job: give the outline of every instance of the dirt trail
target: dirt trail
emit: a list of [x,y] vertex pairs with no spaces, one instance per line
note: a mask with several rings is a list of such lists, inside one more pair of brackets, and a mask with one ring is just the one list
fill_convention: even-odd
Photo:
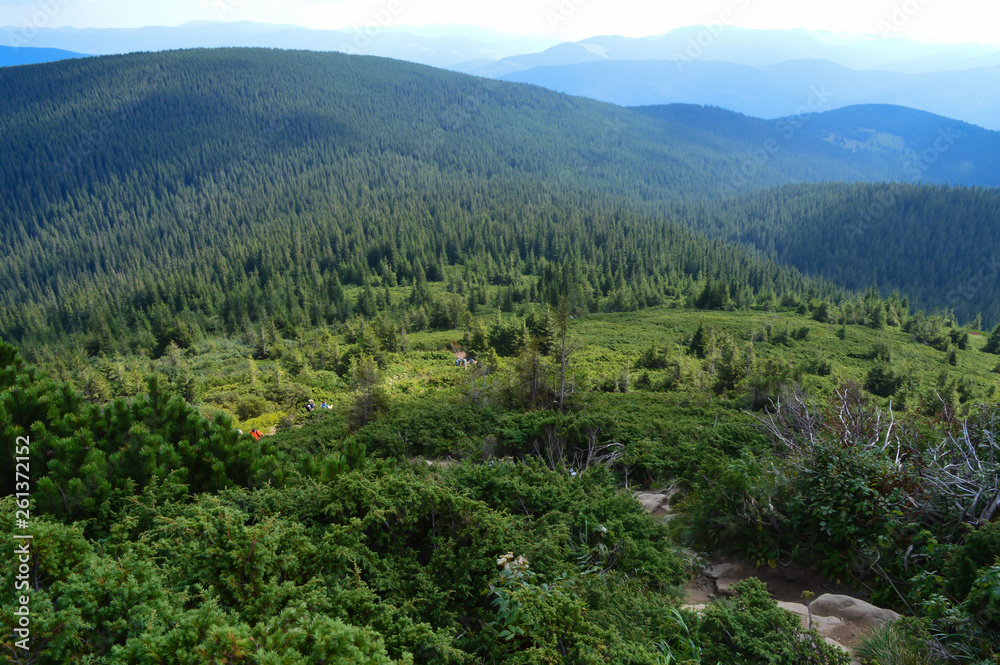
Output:
[[[710,559],[705,566],[710,569],[729,564],[725,577],[738,581],[752,577],[756,577],[765,583],[770,594],[778,601],[798,603],[804,603],[803,592],[812,592],[815,598],[825,593],[832,593],[864,598],[848,585],[827,579],[818,573],[794,566],[773,568],[769,567],[756,567],[734,558],[718,556]],[[707,603],[717,595],[716,580],[703,572],[688,583],[685,604],[695,605]]]

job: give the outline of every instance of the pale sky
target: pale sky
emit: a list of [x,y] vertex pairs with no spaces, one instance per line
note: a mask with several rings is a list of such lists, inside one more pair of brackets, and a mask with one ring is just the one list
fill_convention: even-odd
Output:
[[636,37],[667,32],[678,27],[719,22],[749,28],[791,28],[891,35],[935,42],[1000,42],[1000,3],[996,0],[714,0],[698,3],[687,0],[506,0],[494,3],[473,0],[0,0],[0,25],[48,27],[137,27],[153,25],[173,26],[196,20],[243,20],[330,29],[379,24],[394,26],[452,23],[473,24],[508,32],[545,34],[562,39],[580,39],[594,35],[617,34]]

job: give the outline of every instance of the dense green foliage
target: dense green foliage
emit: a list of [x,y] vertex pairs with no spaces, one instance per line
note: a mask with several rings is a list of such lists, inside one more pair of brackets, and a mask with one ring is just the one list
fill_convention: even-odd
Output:
[[[660,663],[664,648],[693,633],[683,622],[677,624],[674,592],[686,576],[686,562],[668,540],[665,526],[646,516],[629,494],[618,491],[608,468],[600,464],[574,474],[531,458],[438,466],[414,464],[369,440],[377,457],[343,455],[334,441],[323,446],[329,455],[317,474],[307,473],[316,452],[293,439],[255,442],[231,429],[225,417],[209,421],[175,398],[160,398],[155,389],[129,404],[88,405],[67,386],[40,376],[6,346],[0,346],[0,417],[6,441],[29,436],[34,483],[30,534],[34,537],[31,652],[16,652],[7,629],[2,643],[7,654],[40,663],[63,663],[85,658],[101,663],[290,663],[353,662]],[[794,624],[756,588],[734,605],[693,624],[697,651],[716,649],[716,620],[786,654],[804,648]],[[250,475],[238,465],[216,465],[207,483],[193,469],[212,460],[220,437],[236,441],[251,468]],[[163,454],[156,468],[121,461],[150,455],[151,435],[162,454],[185,429],[202,434],[176,443],[197,455]],[[4,551],[13,552],[13,497],[4,497]],[[130,436],[93,436],[109,418]],[[819,641],[809,648],[831,663],[840,660]],[[13,588],[14,566],[5,565],[0,576],[7,590]],[[11,626],[13,605],[5,595],[2,621]],[[71,421],[84,428],[68,436],[64,430]],[[114,464],[101,463],[108,453],[119,456]]]
[[1000,303],[994,295],[1000,291],[1000,228],[1000,194],[994,189],[935,187],[900,184],[856,185],[828,184],[820,185],[793,185],[738,197],[693,211],[682,217],[689,226],[725,240],[751,245],[775,260],[847,288],[861,291],[874,283],[885,292],[896,290],[906,294],[914,306],[927,310],[949,308],[963,321],[971,321],[979,314],[990,324],[1000,320]]
[[[699,206],[734,164],[725,136],[709,142],[638,112],[384,60],[325,54],[222,50],[101,58],[0,72],[0,83],[17,93],[1,100],[0,335],[20,342],[42,373],[0,342],[0,427],[8,460],[21,436],[31,440],[35,663],[197,663],[836,663],[842,660],[749,582],[700,615],[678,610],[678,594],[696,559],[685,547],[710,547],[775,565],[792,559],[868,588],[877,599],[921,617],[899,641],[932,643],[964,663],[995,656],[1000,574],[997,558],[997,339],[955,321],[991,304],[972,287],[942,312],[912,314],[910,298],[865,285],[906,286],[922,306],[982,275],[973,267],[932,275],[989,250],[994,192],[885,185],[792,187]],[[953,253],[924,261],[908,242],[885,238],[850,256],[833,247],[840,224],[888,192],[885,225],[913,223],[919,241]],[[679,515],[668,524],[644,514],[629,489],[670,485],[680,491]],[[4,553],[12,552],[13,478],[0,479]],[[760,176],[760,185],[808,179],[785,157]],[[937,232],[943,211],[961,213],[962,233]],[[4,565],[0,581],[9,591],[14,567]],[[4,595],[2,621],[12,623],[12,604]],[[776,260],[828,277],[822,282]],[[667,218],[723,237],[710,239]],[[33,141],[41,122],[52,140]],[[236,428],[264,430],[257,441]]]
[[[673,592],[686,576],[686,563],[664,527],[645,515],[619,485],[675,482],[688,494],[677,527],[684,543],[735,550],[760,561],[794,559],[877,587],[886,603],[895,597],[870,562],[881,556],[881,571],[896,579],[910,542],[919,544],[905,583],[910,604],[925,601],[950,649],[961,640],[991,648],[967,617],[992,613],[989,575],[996,549],[988,527],[966,537],[945,500],[914,513],[905,497],[925,499],[910,472],[892,465],[893,449],[847,447],[831,421],[817,447],[773,457],[773,429],[761,428],[742,409],[770,400],[785,403],[781,385],[802,380],[821,399],[887,361],[907,373],[912,410],[898,415],[929,434],[905,441],[916,450],[933,445],[936,426],[920,417],[944,394],[946,419],[996,390],[992,372],[975,369],[987,340],[980,336],[953,348],[959,369],[974,378],[968,398],[940,392],[945,352],[918,341],[905,327],[818,323],[815,311],[751,313],[655,308],[636,313],[596,314],[568,322],[568,408],[559,409],[562,336],[558,312],[528,311],[514,356],[497,356],[489,345],[496,334],[506,346],[511,323],[487,326],[481,368],[455,367],[447,345],[462,345],[463,330],[413,332],[403,352],[385,349],[363,321],[280,341],[281,357],[248,360],[257,342],[201,339],[183,353],[174,345],[161,359],[105,358],[72,370],[52,361],[86,392],[42,378],[4,346],[2,419],[6,441],[32,436],[36,537],[79,558],[49,557],[39,611],[40,651],[56,663],[86,652],[106,662],[174,662],[165,653],[262,663],[282,652],[295,663],[335,658],[429,662],[565,662],[650,662],[666,656],[712,662],[769,652],[780,662],[800,662],[807,644],[790,631],[794,623],[751,589],[744,603],[677,620]],[[372,387],[381,390],[380,404],[364,421],[355,417],[359,397]],[[938,574],[955,580],[947,598],[926,594],[923,580]],[[233,432],[230,417],[244,428],[281,426],[258,443]],[[382,358],[383,367],[359,379],[363,348]],[[528,562],[506,576],[495,560],[508,552]],[[307,413],[303,406],[310,395],[335,407]],[[259,412],[240,414],[241,404],[259,398]],[[138,607],[135,623],[121,620],[124,606]],[[179,398],[188,391],[210,420]],[[120,575],[123,596],[102,585]],[[826,368],[817,375],[813,359],[825,352]],[[739,635],[740,653],[719,635]],[[842,308],[827,306],[824,314],[837,322]],[[471,343],[480,319],[464,333]],[[153,375],[145,385],[128,377]]]

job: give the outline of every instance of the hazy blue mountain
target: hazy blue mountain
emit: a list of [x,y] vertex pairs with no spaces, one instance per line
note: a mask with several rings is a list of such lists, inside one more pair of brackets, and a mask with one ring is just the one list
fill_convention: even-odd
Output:
[[919,58],[890,63],[880,68],[887,71],[910,73],[947,72],[1000,66],[1000,51],[970,57],[968,53],[963,51],[953,51],[955,52],[939,53]]
[[[813,161],[818,165],[828,159],[883,173],[883,179],[893,181],[1000,187],[1000,133],[956,120],[908,108],[888,105],[867,105],[769,120],[760,119],[718,108],[679,104],[634,108],[635,112],[676,127],[684,127],[683,134],[702,144],[715,145],[721,150],[739,143],[738,162],[725,184],[735,191],[751,188],[759,173],[767,171],[786,161],[799,164]],[[863,176],[853,180],[872,180]]]
[[336,51],[389,57],[442,67],[477,59],[489,62],[514,54],[534,51],[551,46],[555,40],[545,37],[509,34],[463,25],[408,26],[341,30],[312,30],[298,26],[265,24],[246,21],[197,21],[174,27],[155,26],[131,29],[63,28],[38,30],[31,40],[32,46],[61,48],[81,53],[97,55],[207,47],[257,47],[322,51]]
[[903,173],[901,180],[1000,187],[1000,133],[944,117],[900,106],[884,105],[856,105],[803,118],[800,132],[857,152],[885,156],[894,155],[902,159]]
[[633,60],[663,60],[685,63],[696,60],[729,62],[752,67],[765,67],[793,60],[826,60],[854,69],[880,69],[903,72],[930,72],[954,69],[965,62],[969,68],[980,58],[996,57],[1000,52],[1000,45],[989,46],[977,43],[930,45],[899,38],[882,38],[876,35],[833,34],[803,30],[758,30],[721,26],[689,26],[660,35],[638,38],[615,36],[597,36],[576,42],[563,43],[540,52],[509,57],[493,63],[464,63],[453,68],[460,71],[497,78],[539,67],[559,66],[602,61]]
[[14,66],[50,62],[72,58],[86,57],[85,54],[51,48],[17,47],[0,46],[0,67]]
[[765,67],[750,67],[727,62],[696,60],[679,66],[675,61],[649,60],[645,61],[606,61],[538,68],[503,76],[502,80],[531,83],[554,90],[627,106],[678,103],[714,105],[755,116],[777,117],[799,113],[807,105],[812,112],[863,104],[891,104],[909,107],[1000,130],[1000,67],[984,67],[970,70],[916,74],[881,71],[857,71],[823,60],[798,60]]

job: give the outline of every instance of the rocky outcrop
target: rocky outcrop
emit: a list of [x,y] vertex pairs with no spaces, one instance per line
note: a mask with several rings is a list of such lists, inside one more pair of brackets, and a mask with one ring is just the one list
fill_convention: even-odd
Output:
[[810,606],[814,623],[821,622],[813,626],[819,634],[847,647],[854,647],[863,635],[874,627],[897,620],[900,616],[894,611],[878,607],[867,602],[850,596],[837,594],[824,594],[815,599]]
[[733,596],[732,586],[739,582],[752,576],[752,568],[741,563],[720,563],[709,567],[704,570],[704,575],[710,579],[714,580],[716,589],[718,595],[727,596]]
[[843,621],[867,628],[878,626],[899,619],[899,614],[891,610],[880,608],[865,601],[845,595],[831,594],[824,594],[815,599],[810,605],[813,615],[836,617]]
[[676,489],[671,488],[660,490],[652,490],[637,492],[634,495],[646,512],[655,517],[663,517],[669,515],[670,511],[670,502],[672,498],[676,493]]
[[[898,619],[899,615],[895,612],[875,606],[863,600],[842,594],[827,593],[819,596],[809,604],[787,600],[790,596],[788,588],[782,588],[786,600],[778,600],[778,606],[799,617],[803,629],[813,629],[828,643],[849,653],[864,633],[876,626]],[[703,570],[701,578],[711,585],[707,597],[721,597],[734,595],[733,585],[749,577],[780,577],[785,583],[792,583],[797,575],[795,571],[782,572],[757,569],[741,562],[726,562],[709,566]],[[694,586],[698,593],[689,593],[689,604],[683,607],[700,612],[705,606],[701,599],[706,597],[704,586]]]

